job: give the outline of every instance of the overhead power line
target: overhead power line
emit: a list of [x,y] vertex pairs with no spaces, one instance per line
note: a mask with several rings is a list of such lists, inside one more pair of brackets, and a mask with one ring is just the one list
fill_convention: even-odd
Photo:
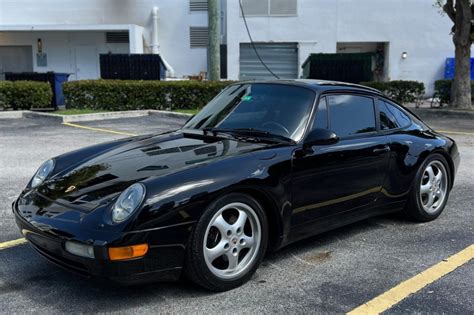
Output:
[[263,60],[258,52],[258,51],[252,38],[247,22],[245,14],[243,8],[242,4],[242,0],[239,0],[240,9],[242,14],[243,19],[247,32],[250,42],[257,57],[261,63],[269,73],[273,75],[276,79],[280,79],[280,77],[273,72],[267,65]]

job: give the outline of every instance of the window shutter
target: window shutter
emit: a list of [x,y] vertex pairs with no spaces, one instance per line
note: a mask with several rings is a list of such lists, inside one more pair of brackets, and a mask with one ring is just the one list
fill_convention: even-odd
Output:
[[242,0],[242,5],[245,15],[250,15],[248,16],[255,15],[260,15],[260,16],[264,15],[268,15],[268,1],[270,0]]
[[190,8],[190,12],[203,11],[207,11],[208,9],[208,1],[206,0],[190,0],[189,4]]
[[296,15],[297,13],[297,0],[270,0],[270,15]]
[[208,31],[208,27],[190,27],[190,47],[193,48],[207,48],[208,46],[209,40]]

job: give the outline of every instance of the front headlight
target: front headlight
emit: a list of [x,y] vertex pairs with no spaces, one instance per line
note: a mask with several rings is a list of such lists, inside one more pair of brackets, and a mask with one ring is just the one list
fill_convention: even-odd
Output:
[[42,164],[33,177],[31,181],[31,187],[34,188],[38,186],[43,183],[46,178],[50,175],[54,168],[55,164],[54,160],[48,160]]
[[115,203],[112,209],[112,222],[118,223],[123,221],[130,217],[133,212],[140,206],[145,196],[145,186],[140,183],[136,183],[127,188],[125,191],[123,191]]

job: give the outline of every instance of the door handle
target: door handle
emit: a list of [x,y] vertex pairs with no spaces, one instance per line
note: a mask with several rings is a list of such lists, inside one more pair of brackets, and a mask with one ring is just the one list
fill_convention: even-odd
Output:
[[390,147],[387,145],[381,148],[377,148],[373,149],[373,153],[376,154],[383,154],[389,152],[390,152]]

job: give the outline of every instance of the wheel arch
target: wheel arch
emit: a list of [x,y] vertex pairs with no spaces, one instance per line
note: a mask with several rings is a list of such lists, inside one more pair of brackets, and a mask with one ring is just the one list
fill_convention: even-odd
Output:
[[245,194],[255,199],[262,207],[264,211],[267,216],[269,233],[268,242],[268,246],[267,251],[273,251],[279,248],[282,242],[283,232],[283,222],[281,215],[277,209],[279,208],[276,201],[270,196],[265,192],[260,189],[253,187],[234,187],[236,188],[226,192],[226,194],[231,193],[240,193]]
[[454,164],[450,155],[444,150],[440,148],[438,149],[436,149],[426,156],[424,160],[430,156],[434,154],[439,154],[443,156],[447,162],[448,163],[449,173],[449,189],[452,189],[454,183],[454,179],[455,169]]

